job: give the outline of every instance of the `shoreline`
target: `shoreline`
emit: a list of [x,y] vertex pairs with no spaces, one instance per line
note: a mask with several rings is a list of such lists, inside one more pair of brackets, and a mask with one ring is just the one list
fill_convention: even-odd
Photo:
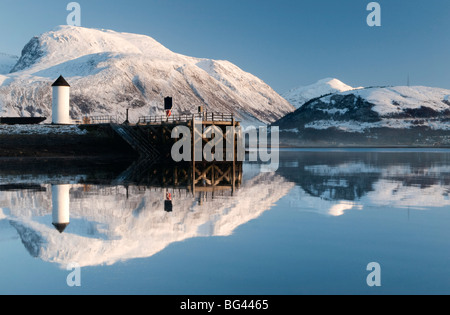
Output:
[[[83,160],[87,161],[100,160],[109,161],[138,158],[138,154],[120,137],[115,133],[109,125],[46,125],[16,126],[12,127],[0,125],[0,160],[4,162],[11,160],[18,160],[26,158],[29,162],[33,159],[64,160]],[[278,150],[405,150],[415,150],[420,151],[435,150],[450,151],[450,145],[435,144],[431,145],[407,145],[395,144],[389,145],[341,144],[329,145],[325,144],[295,145],[289,145],[283,140]],[[255,150],[255,148],[246,148],[247,152]]]
[[435,149],[450,150],[450,146],[403,146],[397,145],[375,146],[364,146],[351,145],[347,146],[279,146],[279,149]]
[[10,128],[2,126],[4,133],[0,132],[0,158],[57,158],[62,160],[70,158],[75,159],[118,159],[136,157],[136,153],[121,138],[116,136],[109,126],[98,125],[96,126],[81,126],[79,125],[63,126],[54,125],[37,127],[41,125],[35,125],[33,126],[17,126]]

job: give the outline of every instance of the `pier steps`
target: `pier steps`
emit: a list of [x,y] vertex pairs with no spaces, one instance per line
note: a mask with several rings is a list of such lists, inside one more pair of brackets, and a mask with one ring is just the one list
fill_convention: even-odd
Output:
[[143,133],[139,132],[139,129],[135,130],[132,126],[124,124],[119,124],[111,123],[111,128],[137,152],[138,152],[141,158],[149,159],[154,160],[158,159],[160,156],[160,152],[148,141]]

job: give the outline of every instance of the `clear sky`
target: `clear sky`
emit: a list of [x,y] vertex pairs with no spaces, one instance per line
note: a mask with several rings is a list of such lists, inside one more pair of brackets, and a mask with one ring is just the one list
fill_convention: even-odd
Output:
[[[450,89],[450,0],[377,0],[381,7],[381,27],[368,27],[366,20],[369,13],[366,8],[370,0],[147,0],[78,0],[81,7],[81,23],[83,27],[111,29],[117,31],[149,35],[174,52],[197,57],[229,60],[245,70],[259,77],[280,93],[301,85],[307,85],[326,77],[335,77],[352,86],[395,85],[405,85],[409,74],[412,85],[426,85]],[[67,14],[66,7],[70,0],[0,0],[0,52],[19,55],[24,45],[34,36],[53,29],[57,25],[66,24]]]

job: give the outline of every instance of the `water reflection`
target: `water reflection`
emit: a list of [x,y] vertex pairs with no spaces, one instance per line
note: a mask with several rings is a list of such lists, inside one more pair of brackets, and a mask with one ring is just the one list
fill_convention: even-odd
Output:
[[349,150],[351,151],[307,152],[286,152],[283,156],[283,161],[278,173],[290,181],[294,182],[297,187],[289,194],[290,206],[305,210],[309,210],[333,216],[339,216],[350,210],[362,210],[369,207],[377,207],[424,210],[433,207],[445,207],[450,206],[449,194],[450,190],[450,152],[416,152],[411,150],[397,151],[371,151]]
[[30,254],[45,261],[60,264],[63,269],[68,263],[77,262],[81,267],[115,263],[119,261],[152,256],[173,243],[195,237],[231,235],[238,226],[258,217],[289,191],[294,186],[282,177],[274,174],[260,174],[256,166],[245,166],[249,176],[243,176],[243,165],[230,163],[208,164],[198,163],[194,169],[191,165],[148,165],[144,167],[140,162],[113,172],[108,171],[102,166],[94,170],[66,168],[63,175],[46,175],[34,164],[30,169],[26,164],[22,165],[20,175],[8,170],[0,173],[0,179],[14,184],[17,189],[4,190],[0,195],[0,218],[8,220],[18,233],[23,244]]
[[70,223],[70,197],[69,192],[72,185],[52,185],[51,189],[52,191],[52,208],[53,206],[52,213],[53,221],[52,223],[59,232],[62,233]]
[[31,256],[66,267],[67,263],[76,262],[81,266],[108,265],[121,261],[152,256],[173,243],[197,237],[229,236],[240,226],[262,215],[283,198],[292,209],[313,212],[329,216],[341,216],[350,211],[363,211],[368,208],[411,209],[426,209],[450,206],[450,154],[438,152],[383,152],[375,151],[361,152],[356,150],[341,152],[310,152],[304,151],[282,152],[279,171],[272,173],[261,173],[258,164],[233,165],[229,163],[203,164],[156,165],[142,161],[133,162],[127,161],[4,161],[0,165],[0,222],[10,222]]

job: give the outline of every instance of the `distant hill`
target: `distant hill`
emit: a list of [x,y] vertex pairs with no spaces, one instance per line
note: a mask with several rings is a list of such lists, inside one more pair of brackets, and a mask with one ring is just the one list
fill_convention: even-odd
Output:
[[419,86],[412,87],[398,86],[396,87],[382,87],[366,88],[331,94],[310,100],[293,113],[287,115],[273,124],[280,127],[282,131],[282,143],[298,146],[347,146],[351,145],[378,146],[450,146],[450,90],[438,88]]

